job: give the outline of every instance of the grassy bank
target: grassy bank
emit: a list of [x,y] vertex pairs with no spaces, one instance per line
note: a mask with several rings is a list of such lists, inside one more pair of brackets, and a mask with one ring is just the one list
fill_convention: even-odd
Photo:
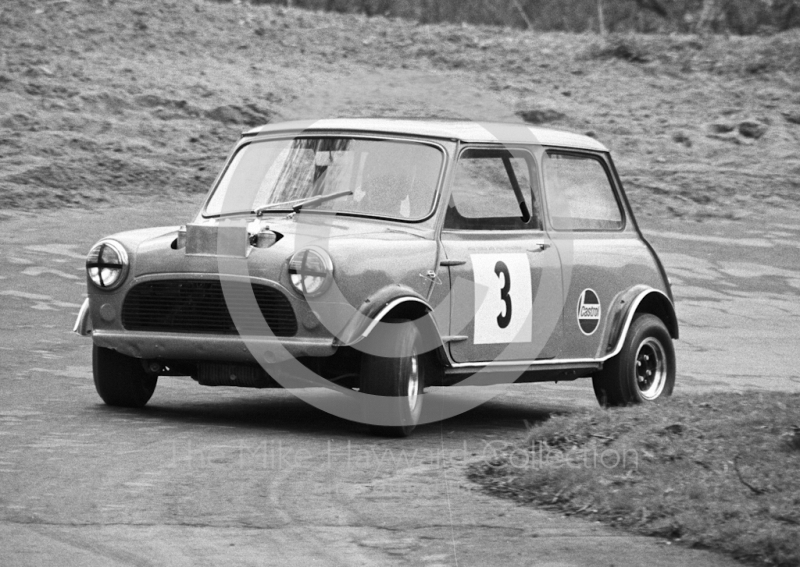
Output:
[[800,4],[795,0],[707,0],[701,1],[593,0],[495,0],[488,2],[481,0],[289,0],[249,0],[254,4],[288,4],[309,9],[360,13],[408,18],[427,23],[444,22],[501,25],[534,29],[538,31],[569,31],[573,32],[598,31],[601,17],[605,28],[611,31],[668,32],[683,32],[696,30],[701,27],[718,32],[752,34],[800,27]]
[[658,536],[690,546],[716,549],[752,563],[786,566],[800,566],[800,395],[749,392],[716,394],[702,397],[679,397],[659,406],[635,407],[612,411],[596,410],[559,416],[531,429],[526,437],[499,449],[489,460],[471,466],[470,477],[493,494],[597,520],[641,534]]
[[800,72],[800,31],[766,37],[658,36],[545,33],[471,25],[419,25],[407,20],[305,11],[276,6],[209,2],[99,2],[87,0],[41,3],[7,0],[0,6],[0,206],[5,209],[29,209],[135,202],[166,193],[198,199],[208,188],[239,132],[253,125],[282,119],[372,115],[461,117],[476,120],[525,120],[547,127],[590,133],[611,148],[638,216],[698,219],[770,216],[775,208],[800,208]]

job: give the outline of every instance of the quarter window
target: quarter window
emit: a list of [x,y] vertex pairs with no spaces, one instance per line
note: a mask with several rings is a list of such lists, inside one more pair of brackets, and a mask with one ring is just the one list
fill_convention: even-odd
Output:
[[592,156],[554,153],[548,152],[544,165],[545,190],[550,221],[555,230],[620,230],[623,226],[623,217],[606,169],[600,159]]
[[540,228],[539,218],[536,212],[532,194],[531,180],[532,158],[527,152],[510,150],[480,149],[468,149],[460,156],[445,220],[445,228],[477,230],[509,230],[531,228]]

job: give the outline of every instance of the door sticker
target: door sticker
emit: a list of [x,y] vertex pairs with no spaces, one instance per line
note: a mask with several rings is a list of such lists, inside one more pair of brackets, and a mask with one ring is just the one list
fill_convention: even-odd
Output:
[[474,321],[474,344],[525,343],[532,341],[532,294],[530,264],[526,253],[510,253],[508,254],[477,254],[471,255],[474,283],[474,304],[475,308]]
[[601,319],[601,305],[597,294],[591,289],[585,289],[582,293],[579,299],[577,313],[578,323],[583,334],[590,337],[597,329]]

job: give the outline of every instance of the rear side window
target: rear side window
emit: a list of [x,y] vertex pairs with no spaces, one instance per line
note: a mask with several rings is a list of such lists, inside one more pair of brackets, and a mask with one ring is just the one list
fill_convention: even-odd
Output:
[[623,226],[622,213],[606,169],[602,161],[594,156],[548,152],[544,162],[545,190],[549,217],[554,230],[620,230]]
[[526,152],[502,149],[469,149],[462,153],[458,163],[445,222],[445,228],[476,230],[506,230],[540,228],[540,222],[532,195],[531,174],[533,166],[532,156]]

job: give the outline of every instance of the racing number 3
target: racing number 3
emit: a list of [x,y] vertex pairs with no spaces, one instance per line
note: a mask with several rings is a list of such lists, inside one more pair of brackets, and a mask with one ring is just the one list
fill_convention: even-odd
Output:
[[502,329],[507,328],[511,321],[512,317],[512,305],[510,293],[511,287],[511,281],[509,269],[504,262],[498,261],[495,266],[494,270],[499,279],[502,275],[503,286],[500,291],[501,299],[504,303],[505,307],[503,312],[497,315],[497,324]]
[[[524,253],[501,253],[494,252],[487,254],[470,254],[474,280],[473,345],[521,343],[531,342],[532,336],[532,302],[531,269],[528,255]],[[466,302],[457,301],[452,305],[455,310],[462,309]]]

